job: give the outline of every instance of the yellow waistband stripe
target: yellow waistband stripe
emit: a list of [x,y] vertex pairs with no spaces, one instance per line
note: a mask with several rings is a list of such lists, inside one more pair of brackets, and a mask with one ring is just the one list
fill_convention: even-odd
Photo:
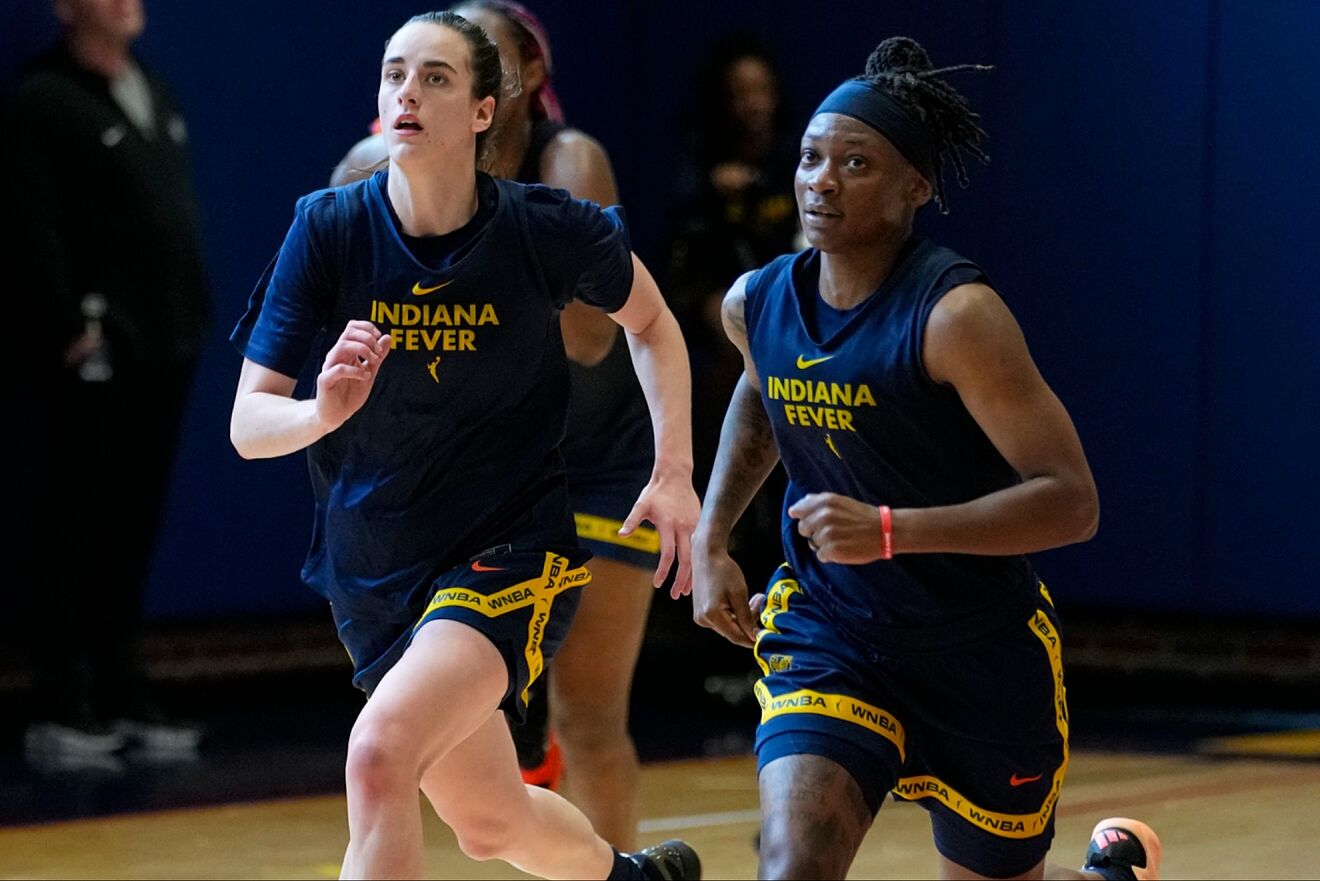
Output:
[[591,583],[591,575],[586,566],[570,568],[566,557],[547,552],[541,575],[486,596],[464,587],[448,587],[438,590],[415,626],[414,631],[422,625],[429,614],[440,608],[458,606],[476,611],[490,618],[495,618],[514,610],[533,606],[524,653],[529,673],[528,680],[521,696],[525,705],[531,685],[544,670],[544,658],[541,649],[554,598],[566,590]]
[[577,536],[585,540],[593,540],[637,550],[648,553],[659,553],[661,544],[659,533],[654,528],[647,526],[638,526],[634,532],[627,536],[619,536],[618,531],[623,525],[623,521],[588,514],[574,513]]

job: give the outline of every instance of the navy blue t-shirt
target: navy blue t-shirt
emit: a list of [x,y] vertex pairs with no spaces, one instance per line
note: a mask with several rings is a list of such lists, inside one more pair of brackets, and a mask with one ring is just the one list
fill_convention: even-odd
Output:
[[906,247],[889,278],[865,301],[844,313],[827,305],[819,295],[820,254],[813,249],[776,259],[749,278],[744,311],[751,353],[774,434],[789,479],[782,523],[786,559],[809,588],[820,593],[843,630],[874,646],[919,648],[939,646],[945,637],[956,640],[996,626],[1002,614],[1027,616],[1026,604],[1034,598],[1035,580],[1025,556],[996,557],[961,554],[906,554],[865,565],[821,564],[787,514],[788,507],[807,494],[829,492],[895,508],[955,505],[1016,484],[1021,479],[976,423],[953,388],[933,381],[923,368],[922,345],[927,321],[937,302],[953,287],[985,279],[980,268],[951,251],[918,238]]
[[558,447],[564,434],[568,393],[568,369],[557,315],[573,296],[612,313],[626,304],[632,284],[631,254],[621,212],[571,198],[565,191],[478,176],[482,211],[451,239],[457,252],[415,254],[393,216],[386,192],[387,170],[362,181],[309,194],[298,201],[292,226],[277,257],[260,280],[231,340],[247,359],[294,378],[310,357],[318,367],[350,319],[369,320],[394,340],[364,407],[340,427],[307,449],[316,507],[312,545],[302,573],[309,585],[338,604],[412,603],[437,575],[488,548],[507,543],[520,547],[576,544]]

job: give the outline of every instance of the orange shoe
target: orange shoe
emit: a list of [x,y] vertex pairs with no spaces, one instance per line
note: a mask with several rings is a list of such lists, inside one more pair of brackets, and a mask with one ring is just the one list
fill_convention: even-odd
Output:
[[1156,881],[1159,877],[1159,867],[1162,847],[1159,838],[1151,828],[1142,822],[1126,818],[1110,818],[1101,821],[1093,829],[1083,869],[1098,872],[1108,879],[1123,879],[1127,881]]
[[553,791],[558,791],[563,775],[563,758],[561,749],[552,730],[548,736],[548,741],[543,761],[534,768],[521,768],[522,778],[525,784],[543,787]]

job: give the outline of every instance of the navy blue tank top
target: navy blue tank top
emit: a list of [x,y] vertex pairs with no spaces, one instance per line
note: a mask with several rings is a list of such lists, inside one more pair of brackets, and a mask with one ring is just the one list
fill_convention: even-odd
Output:
[[261,279],[231,339],[248,359],[288,376],[297,376],[309,357],[318,366],[350,319],[370,320],[395,341],[364,407],[339,428],[307,449],[316,506],[313,539],[302,577],[337,604],[412,603],[438,574],[495,545],[536,546],[576,544],[559,446],[564,434],[569,390],[568,369],[557,316],[573,296],[611,312],[626,303],[632,280],[630,251],[620,212],[571,198],[566,192],[477,176],[482,207],[473,223],[450,239],[456,250],[447,255],[415,253],[392,215],[386,191],[387,173],[301,198],[281,252]]
[[813,249],[779,258],[751,276],[746,287],[745,315],[749,342],[765,405],[789,480],[781,529],[787,560],[844,631],[871,645],[896,650],[932,649],[970,639],[1029,614],[1036,581],[1026,558],[946,554],[899,554],[895,559],[857,566],[820,563],[786,512],[803,495],[826,491],[893,508],[944,506],[965,502],[1018,483],[1019,477],[972,418],[954,389],[931,380],[921,357],[924,332],[933,307],[955,286],[985,279],[980,268],[955,253],[921,239],[910,240],[889,278],[865,302],[843,313],[831,309],[819,295],[820,254]]

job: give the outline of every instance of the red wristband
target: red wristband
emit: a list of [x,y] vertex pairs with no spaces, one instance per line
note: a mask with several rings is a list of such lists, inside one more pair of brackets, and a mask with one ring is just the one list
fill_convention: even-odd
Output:
[[880,559],[887,560],[892,559],[894,555],[892,521],[892,512],[890,507],[886,505],[880,505],[878,508],[881,520],[881,554]]

